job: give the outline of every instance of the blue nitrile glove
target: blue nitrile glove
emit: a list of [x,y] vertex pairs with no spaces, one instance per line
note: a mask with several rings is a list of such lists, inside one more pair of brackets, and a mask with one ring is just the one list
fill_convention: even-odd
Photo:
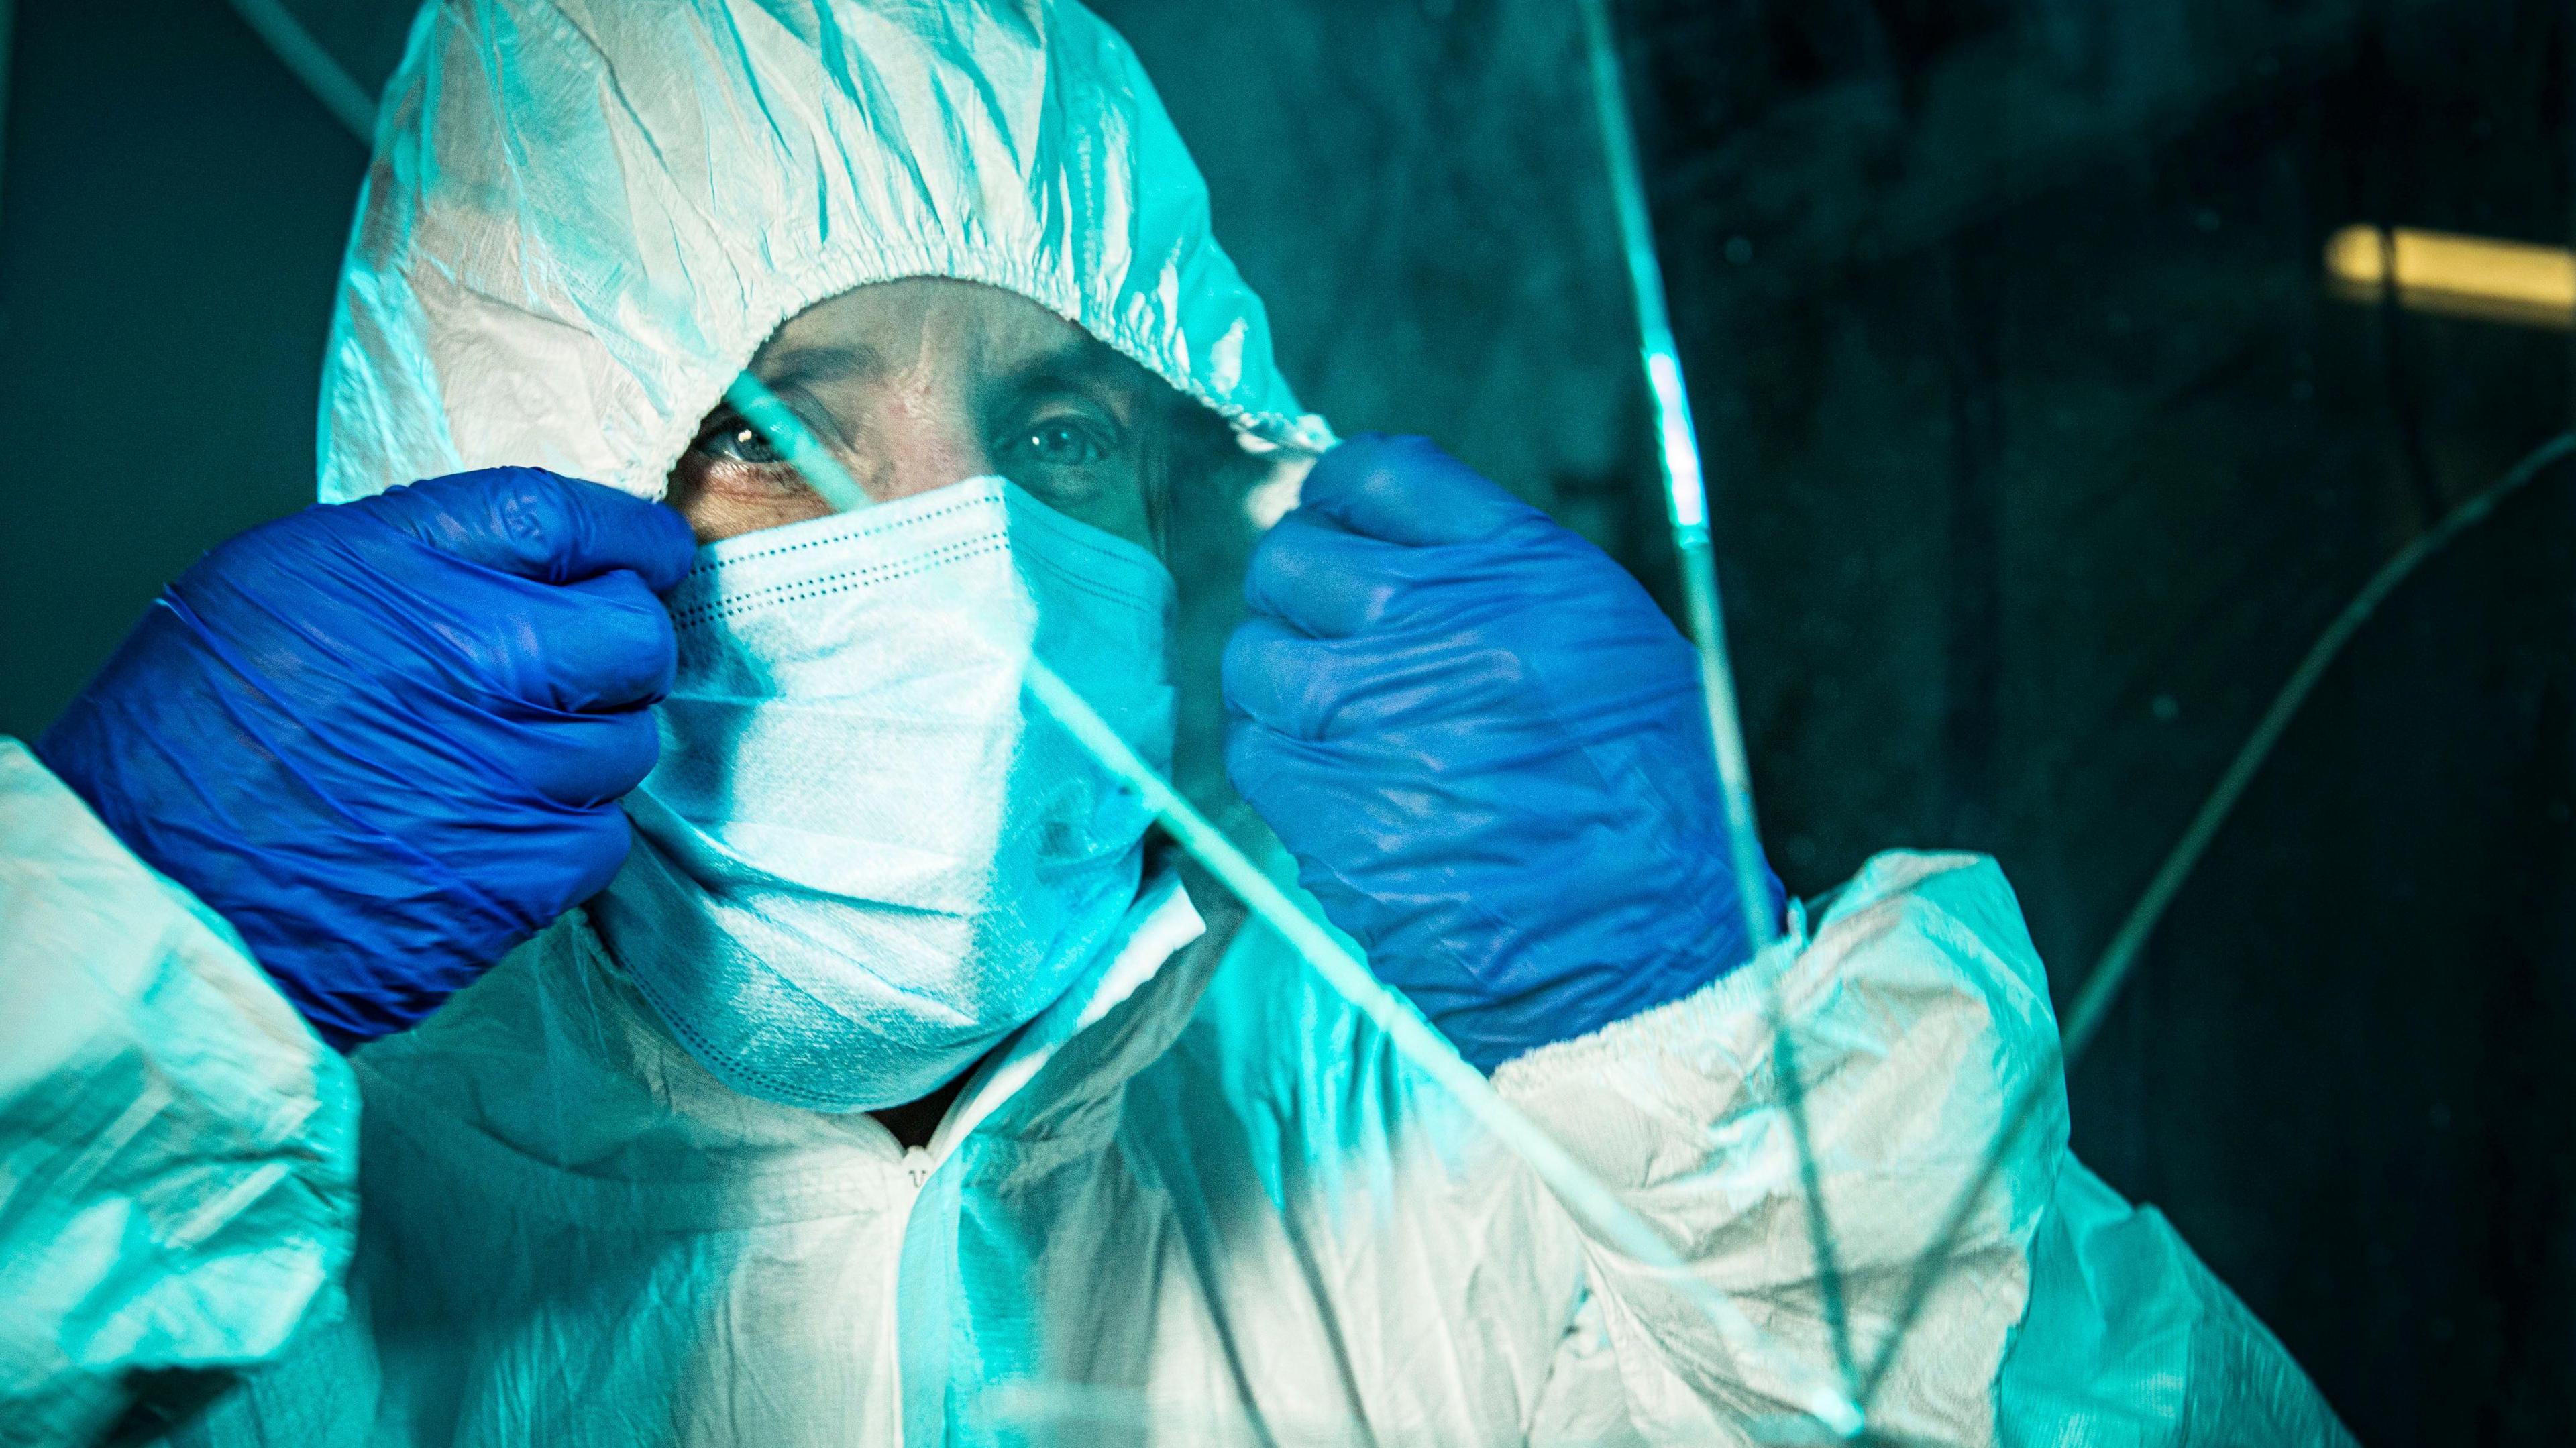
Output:
[[[1224,658],[1230,778],[1282,839],[1329,918],[1366,948],[1373,971],[1405,994],[1481,1069],[1690,994],[1747,960],[1751,949],[1729,855],[1694,652],[1634,580],[1602,552],[1419,438],[1357,437],[1323,457],[1304,482],[1303,498],[1254,553],[1245,593],[1255,616],[1235,633]],[[1766,865],[1763,886],[1775,912],[1783,896]]]
[[665,506],[535,469],[498,469],[435,479],[348,504],[313,507],[225,542],[175,581],[35,749],[137,855],[193,892],[238,929],[261,964],[323,1036],[343,1048],[411,1025],[514,946],[605,885],[629,851],[629,826],[616,803],[654,764],[659,744],[650,706],[668,690],[674,665],[673,625],[657,597],[690,567],[695,543],[685,519]]

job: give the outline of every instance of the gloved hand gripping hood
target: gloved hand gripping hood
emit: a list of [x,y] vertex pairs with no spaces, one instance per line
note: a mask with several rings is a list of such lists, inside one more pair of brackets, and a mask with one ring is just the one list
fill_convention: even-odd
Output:
[[341,501],[419,478],[490,465],[531,464],[652,496],[725,386],[780,322],[815,303],[873,281],[931,275],[992,284],[1047,306],[1231,419],[1249,439],[1311,452],[1331,441],[1276,372],[1264,311],[1209,233],[1205,186],[1132,53],[1106,25],[1075,3],[881,0],[432,0],[387,91],[340,289],[323,383],[319,493]]

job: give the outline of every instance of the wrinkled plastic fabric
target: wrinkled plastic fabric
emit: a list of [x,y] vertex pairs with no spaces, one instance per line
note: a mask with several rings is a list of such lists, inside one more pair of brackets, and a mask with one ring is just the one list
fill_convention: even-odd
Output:
[[[421,1029],[364,1051],[364,1218],[345,1316],[332,1282],[352,1234],[349,1069],[308,1034],[203,909],[141,869],[23,754],[0,755],[0,877],[13,918],[39,927],[0,944],[9,979],[48,987],[7,1023],[6,1151],[0,1422],[28,1444],[84,1444],[121,1403],[125,1370],[178,1363],[266,1366],[169,1441],[255,1448],[551,1442],[1014,1442],[1742,1443],[1780,1384],[1729,1353],[1688,1306],[1583,1237],[1532,1178],[1263,934],[1218,954],[1168,876],[1146,888],[1112,956],[979,1072],[927,1153],[905,1153],[872,1121],[776,1107],[725,1088],[670,1041],[576,913],[528,944]],[[1967,1184],[2053,1029],[2015,904],[1991,863],[1893,855],[1840,891],[1802,951],[1632,1020],[1506,1064],[1495,1084],[1571,1145],[1725,1289],[1762,1302],[1784,1347],[1821,1362],[1827,1333],[1759,998],[1775,989],[1801,1066],[1857,1333],[1884,1332],[1933,1225],[1919,1207]],[[2063,1106],[2052,1098],[1935,1270],[1876,1421],[1938,1443],[2347,1443],[2290,1360],[2151,1212],[2131,1211],[2063,1154]],[[68,1220],[116,1225],[118,1234],[63,1234]]]
[[1274,363],[1265,313],[1209,233],[1205,186],[1127,44],[1078,4],[753,3],[749,0],[432,0],[387,91],[325,362],[320,491],[330,501],[471,467],[532,464],[659,498],[669,469],[732,378],[780,322],[813,304],[867,283],[921,275],[984,282],[1064,315],[1264,442],[1315,452],[1332,440],[1322,421],[1302,413]]
[[[1245,593],[1255,616],[1226,649],[1227,767],[1234,784],[1301,863],[1300,876],[1332,921],[1360,942],[1372,963],[1480,1069],[1686,996],[1753,955],[1730,854],[1693,651],[1637,583],[1604,553],[1422,439],[1362,436],[1327,454],[1304,479],[1302,504],[1268,533],[1253,556]],[[1784,895],[1765,865],[1757,887],[1775,921]]]
[[670,686],[672,623],[657,597],[688,569],[694,540],[677,513],[592,484],[507,467],[430,480],[340,506],[313,507],[231,538],[173,582],[102,670],[36,743],[42,760],[96,809],[123,843],[223,915],[315,1029],[343,1049],[412,1024],[501,956],[608,882],[626,856],[630,830],[617,802],[651,767],[657,740],[649,707]]
[[[314,1312],[275,1360],[175,1439],[210,1446],[826,1443],[1745,1443],[1784,1406],[1781,1365],[1736,1354],[1686,1299],[1588,1239],[1529,1172],[1395,1055],[1382,1034],[1257,930],[1220,953],[1168,876],[1157,878],[1087,979],[987,1059],[925,1153],[905,1153],[874,1119],[784,1108],[728,1089],[673,1042],[576,913],[534,938],[420,1027],[359,1052],[365,1170],[347,1313]],[[482,462],[539,463],[651,495],[703,411],[779,317],[868,279],[926,273],[1002,284],[1055,308],[1274,443],[1321,446],[1273,370],[1258,310],[1206,237],[1200,187],[1124,47],[1071,6],[458,4],[431,10],[390,93],[334,333],[323,437],[325,495],[341,498]],[[1855,1333],[1870,1346],[1888,1329],[1946,1202],[1983,1179],[1966,1231],[1931,1262],[1926,1304],[1873,1411],[1888,1432],[1935,1443],[1991,1443],[2018,1412],[2079,1403],[2093,1363],[2117,1361],[2128,1400],[2070,1410],[2151,1442],[2181,1443],[2230,1386],[2196,1375],[2220,1360],[2299,1380],[2155,1221],[2052,1237],[2068,1172],[2061,1100],[1981,1178],[2009,1102],[2054,1053],[2043,978],[1998,870],[1962,856],[1878,861],[1783,953],[1658,1008],[1505,1063],[1494,1085],[1573,1149],[1814,1374],[1834,1361],[1766,1002],[1793,1043]],[[137,1082],[118,1095],[75,1072],[19,1099],[103,1101],[133,1138],[178,1153],[208,1130]],[[61,1053],[157,1024],[136,1004],[38,1027]],[[306,1061],[259,1026],[196,1023],[208,1054],[275,1064]],[[32,872],[96,921],[126,898],[33,845]],[[223,1323],[284,1324],[311,1298],[283,1290],[194,1299]],[[2098,1346],[2046,1358],[2014,1342],[2028,1301]],[[159,1280],[149,1236],[57,1283]],[[316,1111],[283,1127],[294,1149],[346,1172],[348,1148]],[[2342,1441],[2311,1393],[2275,1442]],[[2145,1276],[2085,1276],[2112,1241],[2147,1244]],[[321,1263],[351,1240],[345,1217],[298,1221]],[[97,1188],[56,1168],[29,1199],[89,1200]],[[51,950],[114,961],[126,936],[81,935]],[[10,1304],[12,1334],[46,1341],[62,1319]]]
[[2196,1257],[2157,1210],[2130,1205],[2071,1156],[2063,1164],[2052,1209],[2032,1250],[2035,1291],[1998,1381],[1999,1441],[2007,1448],[2144,1448],[2177,1443],[2262,1445],[2351,1441],[2290,1355],[2259,1320]]
[[127,1410],[131,1374],[220,1374],[274,1357],[300,1324],[334,1320],[355,1221],[356,1088],[344,1061],[315,1038],[246,956],[229,925],[135,859],[20,743],[0,737],[0,1444],[90,1444]]
[[[424,1026],[356,1058],[368,1105],[356,1306],[178,1441],[217,1448],[554,1442],[929,1443],[1743,1443],[1789,1389],[1779,1364],[1738,1358],[1685,1299],[1587,1238],[1525,1170],[1265,934],[1245,933],[1221,956],[1167,876],[1144,891],[1118,953],[979,1071],[927,1152],[908,1155],[870,1121],[777,1107],[730,1091],[669,1040],[577,915],[524,948]],[[1775,988],[1803,1075],[1856,1334],[1872,1345],[1895,1315],[1944,1203],[1972,1181],[2053,1032],[2039,970],[1999,872],[1966,856],[1880,859],[1833,902],[1795,958],[1762,962],[1664,1008],[1506,1064],[1494,1079],[1692,1257],[1706,1280],[1766,1307],[1765,1327],[1810,1369],[1832,1358],[1762,999]],[[2162,1424],[2145,1442],[2190,1442],[2190,1403],[2229,1388],[2197,1380],[2188,1322],[2292,1384],[2297,1371],[2251,1326],[2174,1287],[2190,1256],[2151,1215],[2127,1219],[2165,1264],[2134,1283],[2038,1255],[2066,1189],[2063,1103],[2053,1097],[1934,1270],[1924,1311],[1874,1411],[1885,1431],[1913,1442],[1992,1443],[2016,1407],[1995,1382],[2027,1300],[2051,1301],[2088,1346],[2023,1377],[2049,1412],[2103,1386],[2093,1368],[2117,1361],[2133,1396],[2117,1421]],[[2274,1442],[2339,1442],[2314,1399]]]

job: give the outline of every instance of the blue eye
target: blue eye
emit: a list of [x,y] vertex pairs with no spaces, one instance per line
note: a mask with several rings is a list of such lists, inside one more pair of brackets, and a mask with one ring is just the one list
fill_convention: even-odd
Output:
[[776,464],[784,461],[758,431],[738,418],[727,416],[700,436],[690,450],[711,459],[757,466]]
[[1085,420],[1072,417],[1057,417],[1038,422],[1016,436],[1009,451],[1042,466],[1069,467],[1089,466],[1105,460],[1115,445],[1105,430]]

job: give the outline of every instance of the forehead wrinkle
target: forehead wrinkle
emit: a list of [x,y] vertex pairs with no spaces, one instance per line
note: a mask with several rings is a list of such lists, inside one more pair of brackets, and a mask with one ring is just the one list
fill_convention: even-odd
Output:
[[781,396],[804,398],[802,409],[828,415],[830,430],[848,437],[862,419],[844,415],[856,389],[894,389],[883,398],[908,411],[954,386],[956,399],[995,421],[994,410],[1024,405],[1049,392],[1080,392],[1113,406],[1122,417],[1145,402],[1132,383],[1160,380],[1084,329],[1012,293],[952,282],[879,284],[820,305],[788,323],[755,366]]

